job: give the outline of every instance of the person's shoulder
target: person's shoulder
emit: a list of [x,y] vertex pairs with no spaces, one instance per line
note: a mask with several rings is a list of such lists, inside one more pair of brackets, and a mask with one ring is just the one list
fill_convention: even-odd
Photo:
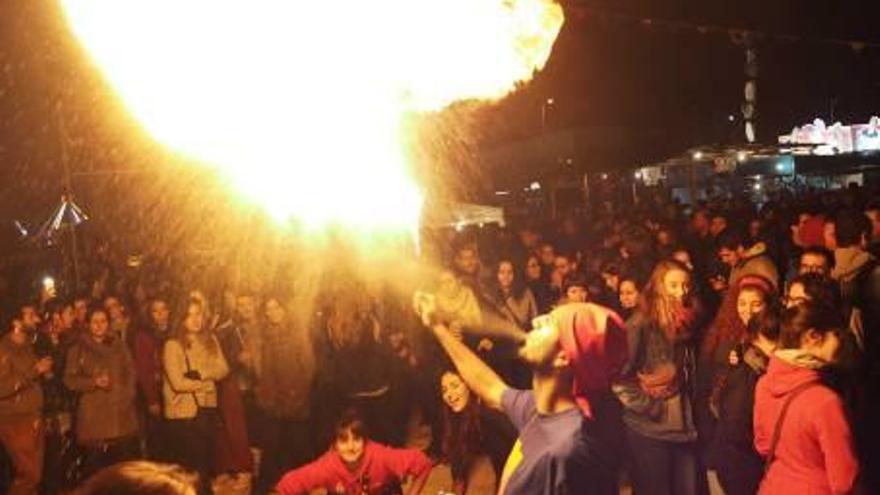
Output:
[[84,351],[85,346],[83,342],[84,339],[81,337],[71,339],[68,345],[68,353],[80,353]]
[[[821,383],[816,383],[818,384],[803,392],[803,403],[812,406],[804,409],[811,409],[815,412],[825,411],[823,410],[842,408],[844,403],[840,396],[833,389],[826,385]],[[806,413],[810,415],[813,413]]]
[[627,332],[640,332],[644,330],[653,323],[651,320],[643,311],[636,310],[624,323]]
[[165,341],[163,348],[164,352],[168,352],[183,353],[183,347],[179,340],[172,338]]
[[525,390],[508,387],[502,392],[501,401],[504,409],[507,410],[514,408],[520,408],[533,409],[535,405],[534,391],[530,390]]

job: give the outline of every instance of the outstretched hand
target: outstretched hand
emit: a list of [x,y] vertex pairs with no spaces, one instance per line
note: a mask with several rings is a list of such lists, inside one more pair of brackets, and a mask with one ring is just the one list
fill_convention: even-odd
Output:
[[414,308],[425,326],[431,326],[434,317],[436,313],[436,299],[434,295],[426,292],[416,291],[413,297],[413,302]]

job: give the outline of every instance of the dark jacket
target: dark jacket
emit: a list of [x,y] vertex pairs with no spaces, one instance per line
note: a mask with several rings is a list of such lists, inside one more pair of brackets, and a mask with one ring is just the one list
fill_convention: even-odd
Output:
[[[126,345],[119,338],[110,338],[101,344],[88,336],[84,336],[73,345],[68,355],[64,376],[64,384],[72,390],[79,393],[76,427],[77,439],[81,444],[87,444],[123,438],[135,435],[138,429],[138,424],[135,406],[135,370]],[[110,387],[106,389],[97,388],[94,378],[105,372],[110,376]]]
[[38,376],[34,368],[37,362],[37,358],[33,351],[30,343],[18,344],[12,340],[12,334],[8,333],[0,341],[0,422],[6,422],[35,419],[40,416],[43,405],[43,393],[38,380]]
[[53,362],[52,372],[41,379],[44,396],[44,415],[48,416],[63,413],[72,413],[76,402],[76,394],[69,390],[64,384],[63,378],[67,354],[72,344],[73,337],[68,334],[61,334],[57,342],[53,341],[50,335],[41,332],[37,336],[34,346],[34,351],[38,358],[51,357]]
[[[693,343],[689,340],[670,342],[660,329],[643,314],[637,313],[626,322],[629,345],[629,359],[619,380],[611,387],[623,406],[623,419],[626,426],[640,435],[659,440],[675,442],[688,442],[696,440],[697,434],[693,414],[693,382],[695,370],[695,356]],[[660,368],[674,366],[675,376],[672,391],[661,398],[649,395],[640,382],[639,374],[652,372]]]
[[162,404],[162,351],[166,337],[157,329],[147,327],[135,333],[134,344],[134,362],[136,370],[137,385],[140,396],[146,405]]
[[722,378],[722,383],[715,402],[718,417],[710,447],[710,465],[715,466],[725,479],[734,479],[749,485],[741,487],[741,493],[755,493],[763,475],[763,460],[754,448],[752,419],[754,403],[754,391],[759,378],[766,372],[769,359],[760,349],[748,344],[740,353],[740,361],[737,365],[729,366]]
[[[262,364],[261,332],[258,325],[241,322],[236,322],[218,327],[216,335],[228,363],[230,371],[229,378],[235,381],[237,387],[244,392],[252,392],[257,382],[258,371]],[[251,356],[250,362],[243,362],[239,359],[243,352]]]
[[[258,403],[265,411],[274,417],[293,420],[304,420],[309,418],[311,408],[312,388],[316,371],[316,358],[314,348],[309,333],[304,327],[288,322],[282,325],[268,324],[263,329],[262,367],[257,388]],[[355,366],[356,358],[337,363],[341,366]]]
[[[863,267],[854,280],[854,288],[851,301],[852,308],[858,309],[863,333],[864,345],[867,361],[874,363],[875,368],[880,359],[880,264],[875,260]],[[874,368],[874,373],[880,373],[880,369]]]

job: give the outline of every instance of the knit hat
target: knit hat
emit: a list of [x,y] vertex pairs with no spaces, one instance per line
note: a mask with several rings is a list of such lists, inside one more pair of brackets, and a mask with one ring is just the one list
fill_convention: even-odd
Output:
[[559,327],[561,348],[571,362],[575,375],[573,392],[577,403],[586,417],[593,418],[593,410],[590,404],[590,397],[602,393],[607,393],[610,388],[612,380],[618,376],[628,357],[628,347],[626,331],[623,321],[619,315],[610,309],[591,303],[574,303],[561,306],[554,310],[552,314]]

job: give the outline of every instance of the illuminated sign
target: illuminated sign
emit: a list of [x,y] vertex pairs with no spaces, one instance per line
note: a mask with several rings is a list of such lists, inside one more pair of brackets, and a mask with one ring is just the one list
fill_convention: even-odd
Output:
[[[830,155],[846,153],[873,151],[880,151],[880,117],[874,116],[865,124],[844,125],[838,122],[828,127],[822,119],[816,119],[810,124],[795,128],[788,134],[779,136],[778,140],[781,145],[808,145],[812,149],[806,152],[819,155]],[[796,150],[802,152],[806,150]]]

